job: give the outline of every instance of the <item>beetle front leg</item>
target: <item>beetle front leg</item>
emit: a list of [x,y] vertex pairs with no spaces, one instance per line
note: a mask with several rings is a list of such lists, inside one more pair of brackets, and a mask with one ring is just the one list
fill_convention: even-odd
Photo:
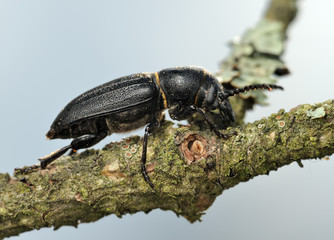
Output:
[[143,139],[143,147],[141,159],[141,171],[144,178],[147,183],[153,188],[154,186],[155,185],[151,182],[146,169],[146,163],[147,157],[146,159],[147,154],[147,150],[148,138],[149,134],[153,133],[160,125],[160,123],[158,122],[148,124],[145,128],[145,131]]
[[196,106],[192,105],[191,108],[199,113],[204,119],[208,124],[210,128],[210,130],[214,132],[219,138],[222,138],[227,139],[233,135],[237,135],[237,133],[236,132],[232,132],[228,134],[224,134],[220,132],[216,126],[207,115],[206,113],[201,110],[201,109]]

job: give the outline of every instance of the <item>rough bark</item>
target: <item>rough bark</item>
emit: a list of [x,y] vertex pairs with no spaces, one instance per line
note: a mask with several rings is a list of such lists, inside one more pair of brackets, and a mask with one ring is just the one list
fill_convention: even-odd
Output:
[[148,212],[157,208],[174,211],[178,215],[182,215],[190,221],[196,221],[223,190],[232,187],[241,182],[247,181],[258,175],[265,174],[280,167],[302,159],[321,158],[334,153],[334,99],[315,105],[301,105],[288,112],[281,111],[261,120],[236,128],[229,128],[225,131],[237,131],[238,135],[227,140],[217,139],[215,135],[206,130],[202,131],[195,125],[173,128],[172,122],[165,122],[156,135],[149,137],[150,145],[148,153],[150,177],[155,185],[155,191],[144,181],[140,171],[139,164],[141,153],[141,142],[139,137],[132,137],[120,142],[107,145],[103,150],[88,150],[73,157],[63,157],[44,170],[35,172],[25,176],[25,181],[19,181],[8,174],[1,174],[0,237],[15,235],[21,232],[46,227],[68,225],[76,225],[81,222],[92,222],[106,215],[113,214],[119,216],[140,211]]
[[[230,127],[225,132],[235,131],[239,134],[227,140],[217,139],[197,117],[190,119],[191,125],[174,128],[171,122],[165,122],[155,135],[149,137],[148,160],[147,168],[152,181],[155,185],[154,191],[144,180],[140,172],[140,160],[142,147],[141,138],[137,136],[125,139],[116,143],[111,143],[101,150],[88,150],[80,154],[60,158],[43,171],[39,170],[26,175],[17,174],[13,177],[8,174],[0,174],[0,238],[11,236],[30,230],[54,226],[56,229],[64,225],[77,225],[82,222],[93,222],[109,214],[114,214],[120,217],[125,214],[141,211],[148,212],[154,209],[171,210],[192,222],[198,220],[203,213],[223,191],[241,182],[247,181],[258,175],[266,174],[283,166],[302,159],[321,158],[334,153],[334,99],[315,105],[301,105],[287,112],[281,110],[277,113],[252,123]],[[216,74],[226,87],[246,85],[256,80],[273,83],[277,80],[270,77],[273,73],[280,75],[288,73],[286,66],[279,58],[283,51],[286,29],[296,12],[295,1],[274,1],[269,7],[264,19],[257,27],[247,32],[241,41],[232,43],[232,53],[222,64],[223,71]],[[263,93],[255,93],[232,99],[233,105],[239,125],[241,123],[245,112],[254,102],[263,103]]]

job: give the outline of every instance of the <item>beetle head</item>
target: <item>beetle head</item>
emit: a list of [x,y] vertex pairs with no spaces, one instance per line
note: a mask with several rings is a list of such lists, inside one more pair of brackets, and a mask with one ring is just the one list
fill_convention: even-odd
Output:
[[230,103],[227,97],[223,99],[224,94],[222,86],[212,74],[206,74],[205,78],[199,90],[195,101],[195,105],[207,111],[218,109],[223,122],[233,122],[234,120],[233,111]]

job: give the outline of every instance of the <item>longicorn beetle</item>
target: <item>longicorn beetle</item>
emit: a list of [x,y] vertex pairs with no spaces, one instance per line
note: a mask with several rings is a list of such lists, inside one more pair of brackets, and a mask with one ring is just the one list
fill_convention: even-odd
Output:
[[[234,121],[233,111],[228,98],[237,94],[256,89],[284,89],[280,86],[267,84],[256,84],[230,90],[224,89],[214,76],[204,69],[197,67],[178,67],[165,69],[155,73],[140,73],[118,78],[87,91],[74,99],[61,111],[54,121],[46,135],[49,140],[58,138],[65,139],[74,138],[70,144],[40,159],[40,169],[45,169],[47,165],[71,149],[72,151],[93,146],[112,133],[124,132],[136,129],[146,125],[143,140],[143,147],[141,159],[141,172],[146,182],[153,187],[145,167],[148,138],[148,135],[154,132],[160,125],[160,119],[164,110],[168,109],[170,117],[175,120],[184,120],[190,117],[196,112],[200,114],[208,124],[213,132],[220,138],[228,139],[232,134],[224,134],[220,132],[205,112],[218,109],[223,122],[228,123]],[[22,170],[39,168],[39,164],[25,169],[17,169]]]

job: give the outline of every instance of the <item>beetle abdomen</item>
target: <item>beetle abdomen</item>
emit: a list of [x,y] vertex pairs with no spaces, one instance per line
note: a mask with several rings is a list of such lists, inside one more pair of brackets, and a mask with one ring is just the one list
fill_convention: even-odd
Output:
[[[76,138],[86,134],[92,134],[102,132],[107,132],[108,134],[121,132],[125,132],[133,130],[144,126],[150,121],[151,117],[150,113],[151,111],[151,104],[146,104],[146,106],[141,106],[139,113],[138,108],[134,108],[122,113],[119,113],[85,119],[81,121],[75,122],[59,128],[55,132],[52,128],[48,133],[52,133],[51,138],[47,135],[50,139],[59,138],[65,139],[72,138]],[[120,121],[119,118],[120,116],[127,121]]]
[[[90,90],[82,94],[70,102],[59,114],[53,123],[50,130],[46,136],[51,139],[56,138],[72,138],[86,134],[104,131],[122,131],[126,130],[120,124],[126,122],[138,125],[145,125],[147,120],[145,116],[151,113],[152,98],[156,97],[157,88],[153,74],[136,74],[117,79],[104,84]],[[136,128],[128,126],[134,130]],[[141,112],[135,112],[139,110]]]

